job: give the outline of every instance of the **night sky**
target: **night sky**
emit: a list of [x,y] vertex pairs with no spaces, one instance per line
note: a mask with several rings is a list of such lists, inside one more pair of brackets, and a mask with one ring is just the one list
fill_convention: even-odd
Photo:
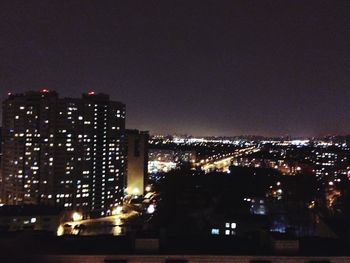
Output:
[[61,96],[78,96],[89,90],[110,94],[111,98],[127,104],[127,127],[148,130],[152,133],[184,133],[196,135],[298,135],[315,136],[330,134],[350,134],[350,1],[232,1],[151,0],[133,1],[9,1],[0,2],[0,100],[4,99],[9,91],[16,93],[45,87],[59,92]]

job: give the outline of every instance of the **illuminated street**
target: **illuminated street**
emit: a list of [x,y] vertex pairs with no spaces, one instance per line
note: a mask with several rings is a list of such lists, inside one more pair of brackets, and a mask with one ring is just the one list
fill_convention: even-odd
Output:
[[135,211],[130,211],[128,212],[110,216],[93,219],[89,219],[73,221],[66,222],[60,225],[57,232],[57,235],[93,235],[110,234],[118,236],[119,235],[124,235],[128,229],[132,229],[136,224],[137,220],[139,217],[139,213]]
[[215,170],[225,172],[229,171],[229,167],[231,166],[234,159],[242,156],[258,152],[261,149],[253,147],[252,147],[247,148],[238,150],[231,154],[227,154],[215,156],[214,158],[207,159],[200,162],[195,165],[200,166],[201,166],[201,169],[207,173],[208,172]]

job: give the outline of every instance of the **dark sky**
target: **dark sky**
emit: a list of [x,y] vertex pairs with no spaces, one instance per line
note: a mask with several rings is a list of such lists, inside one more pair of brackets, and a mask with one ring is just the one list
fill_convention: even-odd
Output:
[[232,1],[151,0],[137,1],[9,1],[0,2],[0,100],[4,99],[8,91],[18,92],[45,87],[57,91],[63,96],[78,96],[89,89],[110,94],[112,99],[124,102],[127,106],[127,127],[146,129],[154,133],[184,133],[198,135],[227,135],[250,134],[273,135],[322,135],[331,133],[350,134],[350,1],[267,1],[259,0]]

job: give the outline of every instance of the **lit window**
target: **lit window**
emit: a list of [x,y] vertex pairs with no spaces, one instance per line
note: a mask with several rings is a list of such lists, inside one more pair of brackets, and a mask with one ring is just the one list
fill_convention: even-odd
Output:
[[211,234],[214,235],[219,235],[220,233],[219,229],[214,228],[211,230]]

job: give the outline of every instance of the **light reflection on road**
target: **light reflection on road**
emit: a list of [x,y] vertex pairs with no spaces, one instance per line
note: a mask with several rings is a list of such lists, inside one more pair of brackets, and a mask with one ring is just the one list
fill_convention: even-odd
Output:
[[225,172],[229,171],[229,167],[231,166],[234,159],[242,156],[251,154],[260,151],[260,149],[253,147],[237,150],[234,153],[223,155],[203,163],[197,163],[197,166],[200,166],[202,170],[206,172],[207,173],[214,170],[219,171]]
[[71,221],[62,223],[59,227],[57,231],[57,236],[66,235],[80,235],[84,236],[91,235],[96,235],[111,234],[116,236],[125,235],[126,231],[132,227],[132,222],[139,217],[139,213],[135,211],[131,211],[126,213],[93,219],[88,219],[76,221]]

